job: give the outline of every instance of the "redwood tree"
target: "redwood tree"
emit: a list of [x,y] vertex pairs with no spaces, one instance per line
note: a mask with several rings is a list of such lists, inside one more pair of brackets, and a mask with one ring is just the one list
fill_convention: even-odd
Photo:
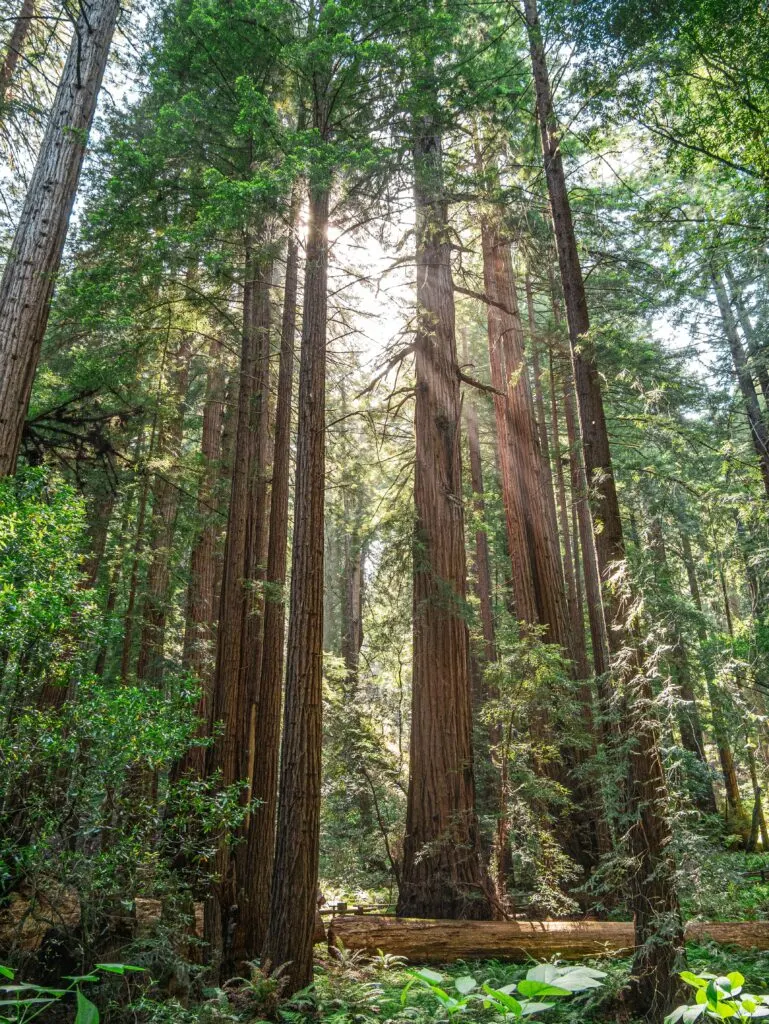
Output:
[[[674,882],[674,867],[669,847],[671,836],[666,804],[666,783],[659,751],[650,682],[638,657],[628,672],[626,691],[626,732],[632,743],[629,759],[629,800],[633,821],[629,835],[633,864],[631,875],[637,949],[634,960],[632,993],[639,1011],[656,1018],[670,1010],[678,988],[677,974],[683,955],[683,928]],[[612,564],[624,559],[625,549],[598,369],[589,339],[588,307],[563,165],[561,137],[553,106],[552,94],[536,0],[523,0],[545,169],[569,331],[580,424],[587,474],[599,497],[597,513],[603,527],[596,537],[597,558],[605,581]],[[622,602],[614,598],[612,610],[613,628],[610,635],[616,649],[627,639]]]
[[482,882],[472,763],[472,723],[468,636],[465,614],[465,551],[461,465],[461,415],[447,203],[442,178],[441,110],[436,100],[437,84],[430,60],[421,55],[415,59],[418,109],[412,113],[417,283],[415,454],[414,494],[416,515],[413,578],[413,667],[409,781],[403,863],[399,889],[398,914],[443,918],[469,917],[484,918],[490,913]]
[[75,26],[73,37],[56,93],[47,126],[0,285],[0,476],[14,473],[25,418],[49,314],[49,310],[96,104],[120,7],[120,0],[83,0]]

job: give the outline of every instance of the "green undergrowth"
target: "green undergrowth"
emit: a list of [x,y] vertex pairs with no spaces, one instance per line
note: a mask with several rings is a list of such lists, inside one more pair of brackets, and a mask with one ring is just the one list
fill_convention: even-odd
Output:
[[[281,997],[281,976],[266,975],[256,968],[250,978],[234,981],[219,990],[205,990],[203,1001],[183,1007],[173,1000],[138,999],[131,1007],[132,1019],[147,1024],[309,1024],[372,1024],[389,1021],[395,1024],[437,1024],[450,1018],[428,989],[413,985],[404,1000],[402,993],[413,977],[409,972],[422,966],[407,964],[398,957],[379,956],[372,960],[345,950],[336,957],[320,954],[316,963],[314,987],[286,1000]],[[531,1019],[555,1024],[635,1024],[616,1000],[630,974],[630,960],[601,958],[584,960],[583,964],[606,973],[600,987],[576,994]],[[738,969],[745,977],[746,987],[755,992],[769,992],[769,952],[753,953],[710,944],[689,944],[686,949],[690,971],[722,974]],[[445,989],[453,989],[453,979],[470,976],[496,990],[521,980],[534,963],[512,964],[492,959],[431,966],[445,977]],[[495,1024],[502,1020],[498,1012],[478,1005],[454,1018],[466,1024]]]

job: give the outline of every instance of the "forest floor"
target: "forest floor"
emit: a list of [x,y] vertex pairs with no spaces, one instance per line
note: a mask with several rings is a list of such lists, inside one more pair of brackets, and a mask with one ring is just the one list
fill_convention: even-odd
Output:
[[[223,1024],[228,1021],[256,1024],[272,1021],[295,1024],[373,1024],[380,1022],[428,1024],[451,1019],[428,989],[416,985],[403,995],[412,974],[420,965],[405,965],[385,956],[371,962],[354,953],[344,952],[337,959],[320,952],[316,964],[316,978],[314,988],[282,1002],[268,980],[255,973],[250,983],[233,987],[227,992],[209,990],[209,1002],[173,1014],[167,1001],[156,1015],[141,1018],[164,1024]],[[617,998],[629,978],[630,960],[599,958],[584,963],[605,973],[602,987],[574,996],[535,1018],[549,1024],[605,1024],[616,1021],[634,1024]],[[769,990],[769,952],[733,951],[713,944],[687,946],[688,968],[695,973],[709,972],[721,975],[738,969],[746,978],[745,989],[759,993]],[[454,992],[454,979],[468,975],[497,989],[523,978],[531,964],[514,964],[485,960],[430,967],[444,975],[443,988]],[[454,1018],[464,1024],[483,1024],[501,1020],[499,1014],[478,1005]]]

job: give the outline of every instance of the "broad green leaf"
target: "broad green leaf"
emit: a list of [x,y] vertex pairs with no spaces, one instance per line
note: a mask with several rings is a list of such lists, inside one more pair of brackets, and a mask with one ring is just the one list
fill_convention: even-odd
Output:
[[556,983],[558,987],[568,990],[570,992],[578,992],[588,989],[601,987],[601,981],[594,977],[589,973],[583,971],[578,968],[570,972],[559,976]]
[[526,1016],[541,1012],[553,1008],[556,1004],[537,1002],[525,1000],[521,1004],[521,1015]]
[[100,980],[97,975],[91,974],[85,974],[87,975],[73,976],[64,975],[63,978],[74,983],[78,984],[83,982],[94,983]]
[[409,972],[426,981],[433,983],[440,983],[444,980],[441,974],[428,968],[422,968],[414,972]]
[[689,971],[685,971],[680,974],[681,979],[688,984],[689,984],[696,988],[705,988],[708,982],[705,978],[696,975]]
[[528,980],[554,983],[561,972],[556,967],[551,964],[539,964],[527,971],[526,978]]
[[496,990],[485,984],[484,983],[483,990],[492,997],[492,1001],[496,1002],[502,1007],[517,1016],[521,1016],[521,1005],[518,1000],[500,990]]
[[734,994],[737,994],[742,988],[745,982],[745,977],[739,972],[736,971],[728,973],[727,977],[731,985],[731,989]]
[[99,1012],[96,1006],[81,993],[80,989],[76,990],[77,1010],[74,1024],[99,1024],[100,1017]]
[[729,1002],[717,1001],[714,1010],[723,1019],[736,1015],[737,1011],[736,1006]]
[[455,987],[461,994],[467,994],[473,991],[477,986],[476,980],[471,976],[463,976],[455,980]]
[[13,980],[15,976],[15,972],[11,969],[6,966],[0,965],[0,976],[8,979]]
[[518,985],[518,990],[521,995],[526,997],[543,996],[569,996],[570,990],[550,984],[546,982],[540,982],[529,979],[524,979]]

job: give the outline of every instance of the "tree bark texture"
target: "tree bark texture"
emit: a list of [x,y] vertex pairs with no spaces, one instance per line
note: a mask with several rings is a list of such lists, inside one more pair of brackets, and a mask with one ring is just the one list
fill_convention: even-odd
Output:
[[264,625],[260,683],[255,724],[252,794],[259,803],[250,815],[248,837],[248,874],[250,893],[250,906],[248,928],[249,942],[258,955],[262,950],[267,930],[275,849],[275,823],[277,807],[286,604],[285,598],[294,354],[297,313],[299,243],[296,233],[300,194],[297,187],[292,203],[286,253],[286,268],[281,331],[269,521],[269,536],[265,582]]
[[14,473],[27,410],[52,297],[80,175],[82,163],[111,42],[120,7],[120,0],[84,0],[52,107],[48,123],[0,285],[0,476]]
[[[281,753],[276,845],[269,920],[263,957],[275,965],[286,963],[291,992],[312,981],[312,948],[317,894],[321,785],[325,449],[325,393],[327,313],[329,187],[311,185],[306,256],[298,410],[295,502],[283,733]],[[320,128],[326,115],[316,109],[315,124]]]
[[[202,424],[201,451],[202,463],[198,485],[198,524],[190,558],[190,570],[182,660],[183,667],[197,678],[202,688],[197,713],[200,721],[199,736],[209,735],[211,726],[211,696],[215,631],[218,611],[216,597],[218,549],[222,528],[218,498],[225,394],[225,375],[222,346],[218,338],[211,338]],[[194,746],[189,748],[175,771],[178,776],[189,773],[202,778],[205,767],[205,747]]]
[[14,25],[0,72],[0,118],[3,118],[3,109],[7,103],[9,91],[20,58],[30,31],[35,13],[35,0],[23,0],[20,10],[15,20]]
[[[253,239],[248,237],[245,245],[243,300],[243,327],[237,405],[235,419],[230,496],[220,598],[216,661],[212,690],[211,715],[213,723],[221,723],[221,733],[206,753],[206,774],[220,773],[221,786],[229,786],[239,782],[247,783],[250,710],[243,687],[244,675],[242,669],[246,619],[252,598],[244,576],[249,536],[249,499],[251,494],[253,401],[259,356],[260,337],[255,327],[254,305],[257,300],[259,273],[259,254],[254,251]],[[238,911],[238,885],[234,852],[223,842],[216,858],[217,881],[205,908],[206,939],[225,974],[234,965],[233,955]]]
[[[329,946],[334,950],[339,942],[345,948],[376,956],[378,951],[407,957],[412,963],[435,962],[494,958],[522,962],[547,959],[579,960],[602,955],[627,955],[635,949],[635,936],[632,922],[595,921],[498,921],[490,922],[404,919],[396,917],[351,916],[334,918],[329,927]],[[688,922],[685,932],[686,941],[702,942],[710,940],[744,949],[769,949],[769,923],[761,921],[746,922]]]
[[416,518],[413,557],[413,668],[410,764],[405,843],[398,902],[399,913],[435,917],[487,917],[491,911],[483,891],[473,772],[471,693],[465,595],[466,575],[461,468],[461,410],[447,203],[443,194],[441,136],[432,114],[414,117],[413,159],[416,220],[417,305],[416,354],[416,456],[414,492]]

